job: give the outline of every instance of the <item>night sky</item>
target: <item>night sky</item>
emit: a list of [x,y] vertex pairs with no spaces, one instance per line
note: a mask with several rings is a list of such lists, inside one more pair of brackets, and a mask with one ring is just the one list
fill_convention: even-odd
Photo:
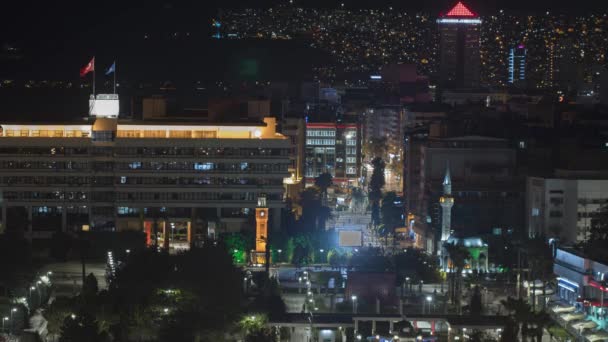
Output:
[[[35,5],[28,1],[11,1],[9,7],[4,7],[0,19],[0,47],[9,45],[19,48],[23,57],[20,63],[0,62],[0,77],[19,77],[62,79],[66,72],[74,70],[73,76],[77,77],[77,70],[93,55],[97,56],[101,64],[108,63],[117,56],[139,58],[135,63],[145,64],[149,58],[155,57],[163,62],[163,54],[172,55],[182,53],[186,58],[190,48],[192,54],[202,56],[195,63],[208,63],[210,47],[205,42],[209,37],[210,19],[217,14],[218,7],[265,7],[281,3],[275,0],[254,1],[230,0],[168,1],[152,0],[148,1],[130,0],[126,1],[107,0],[103,1],[37,1]],[[533,13],[549,9],[555,12],[583,12],[591,10],[605,10],[605,2],[587,0],[579,1],[553,0],[466,0],[469,7],[481,14],[494,13],[501,8]],[[453,5],[456,1],[366,0],[344,0],[346,8],[386,8],[390,6],[403,10],[421,10],[436,14]],[[146,49],[133,45],[145,34],[159,35],[168,32],[188,32],[202,44],[195,47],[176,44],[164,46],[150,44]],[[342,0],[294,0],[296,5],[307,7],[339,7]],[[166,59],[168,65],[172,59]],[[137,53],[131,53],[134,48]]]

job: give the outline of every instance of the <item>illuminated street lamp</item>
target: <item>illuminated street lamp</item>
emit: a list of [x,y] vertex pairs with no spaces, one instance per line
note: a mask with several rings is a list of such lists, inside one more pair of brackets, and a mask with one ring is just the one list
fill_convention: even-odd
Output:
[[353,295],[351,296],[353,308],[353,313],[356,314],[357,312],[357,296],[355,295]]
[[432,298],[431,296],[427,296],[426,299],[427,304],[428,302],[428,313],[431,313],[431,308]]
[[10,312],[10,330],[13,330],[14,323],[13,316],[14,313],[17,312],[17,308],[12,308]]
[[9,320],[9,317],[3,317],[2,320],[2,331],[5,332],[5,321]]
[[69,316],[74,320],[75,320],[77,316],[73,313]]

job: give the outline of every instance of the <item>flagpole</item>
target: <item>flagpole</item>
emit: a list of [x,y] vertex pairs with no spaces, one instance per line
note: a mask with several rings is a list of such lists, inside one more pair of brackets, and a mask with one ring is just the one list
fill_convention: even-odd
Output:
[[93,60],[93,87],[92,85],[93,92],[94,98],[95,96],[95,77],[96,71],[94,57]]

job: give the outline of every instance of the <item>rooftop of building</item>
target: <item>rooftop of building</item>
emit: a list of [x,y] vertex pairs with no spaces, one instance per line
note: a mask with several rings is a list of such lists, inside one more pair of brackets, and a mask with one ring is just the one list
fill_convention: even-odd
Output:
[[276,119],[271,117],[264,118],[263,121],[255,120],[232,122],[220,122],[214,123],[202,121],[184,120],[127,120],[114,118],[98,117],[87,120],[66,122],[26,122],[0,123],[0,136],[18,138],[38,137],[51,138],[74,138],[78,137],[87,138],[92,132],[109,131],[115,131],[118,138],[186,138],[250,139],[254,138],[261,139],[286,139],[283,135],[276,132]]
[[608,265],[608,254],[604,248],[593,248],[593,247],[586,249],[582,247],[576,246],[560,246],[556,249],[561,250],[579,257],[597,262]]
[[[235,121],[224,121],[208,122],[195,118],[174,118],[168,117],[166,118],[150,119],[142,120],[122,118],[112,119],[110,120],[115,120],[117,124],[122,125],[181,125],[204,126],[267,126],[262,120],[251,119]],[[38,126],[47,125],[90,125],[100,118],[90,117],[86,117],[84,118],[71,120],[47,118],[43,120],[25,119],[27,120],[11,120],[1,121],[0,125],[34,125]]]

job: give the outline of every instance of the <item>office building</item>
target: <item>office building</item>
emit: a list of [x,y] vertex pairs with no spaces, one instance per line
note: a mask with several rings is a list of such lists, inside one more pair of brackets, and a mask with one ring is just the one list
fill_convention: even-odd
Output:
[[557,295],[566,306],[555,306],[551,309],[558,318],[575,331],[584,335],[590,340],[596,340],[589,337],[593,334],[604,333],[608,330],[608,320],[605,305],[608,292],[608,261],[587,255],[581,250],[571,247],[556,247],[553,271],[557,278]]
[[284,190],[282,181],[288,177],[290,141],[275,131],[275,119],[265,117],[264,121],[234,124],[216,124],[187,121],[127,121],[99,115],[80,122],[46,124],[42,123],[2,123],[0,137],[0,189],[2,196],[2,231],[24,231],[29,238],[48,238],[56,231],[113,231],[134,230],[145,231],[150,241],[154,223],[160,221],[162,236],[158,238],[168,242],[170,236],[182,236],[190,241],[195,236],[255,228],[252,223],[258,196],[266,195],[270,229],[279,229]]
[[365,124],[363,130],[365,143],[367,144],[374,139],[386,139],[387,153],[392,154],[399,157],[402,151],[401,144],[401,118],[403,114],[403,108],[400,106],[390,106],[378,106],[367,109],[365,113]]
[[327,172],[332,175],[334,184],[342,186],[356,186],[361,175],[361,132],[360,125],[356,124],[314,123],[306,123],[306,153],[305,172],[306,184],[313,184],[316,177],[323,173]]
[[440,35],[440,49],[439,82],[442,87],[447,88],[475,88],[479,87],[480,75],[480,31],[481,19],[461,2],[458,2],[450,11],[442,15],[437,19]]
[[281,133],[291,141],[289,156],[290,163],[288,168],[289,178],[285,179],[286,192],[285,194],[287,198],[296,198],[300,191],[303,190],[304,184],[303,180],[304,176],[305,151],[306,139],[306,124],[304,119],[300,118],[286,118],[282,120]]
[[608,179],[545,178],[535,177],[528,177],[526,184],[526,219],[527,229],[529,237],[540,236],[547,236],[559,238],[563,243],[576,243],[585,241],[588,237],[592,219],[600,208],[608,202]]
[[523,44],[519,44],[518,46],[510,49],[509,56],[509,72],[508,81],[511,85],[518,86],[525,86],[525,80],[526,58],[527,50]]
[[441,211],[440,198],[443,192],[446,168],[449,163],[450,171],[451,195],[454,200],[451,212],[451,229],[459,232],[460,236],[474,236],[488,234],[499,230],[504,233],[522,228],[523,224],[521,213],[524,207],[524,179],[520,181],[516,171],[516,150],[510,147],[508,141],[502,139],[478,136],[464,136],[444,139],[429,139],[427,143],[421,147],[419,205],[417,215],[424,217],[436,230],[436,236],[440,236],[441,221]]

